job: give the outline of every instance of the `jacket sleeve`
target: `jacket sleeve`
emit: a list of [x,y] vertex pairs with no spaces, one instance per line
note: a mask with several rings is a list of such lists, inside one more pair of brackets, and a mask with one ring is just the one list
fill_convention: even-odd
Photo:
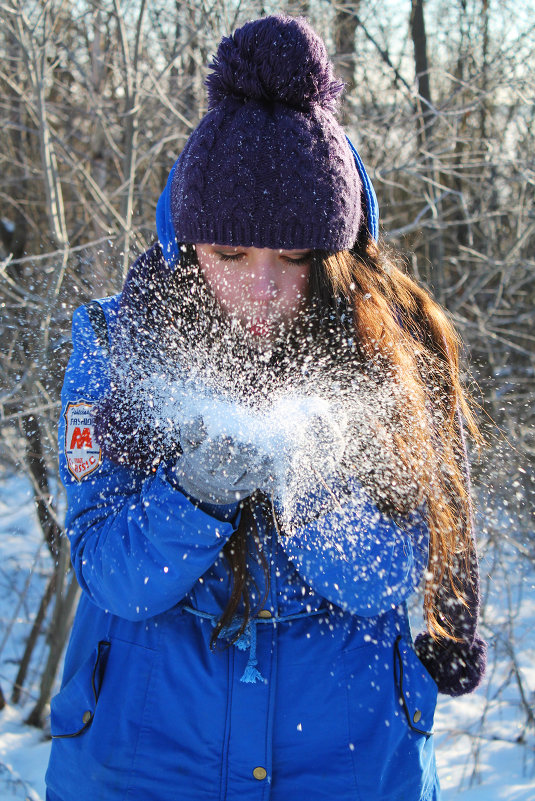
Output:
[[417,588],[426,567],[428,555],[428,531],[423,513],[415,512],[405,517],[402,524],[380,512],[359,483],[353,479],[343,504],[335,509],[297,529],[289,536],[282,537],[282,546],[300,574],[314,590],[331,602],[352,613],[365,617],[372,617],[399,605]]
[[86,309],[82,307],[76,311],[73,320],[73,352],[66,373],[62,393],[62,411],[59,429],[60,474],[67,493],[66,529],[71,545],[71,558],[80,586],[99,607],[131,620],[148,618],[175,606],[215,561],[226,541],[236,529],[237,505],[218,508],[216,517],[195,505],[169,480],[167,468],[163,463],[150,476],[103,458],[93,434],[91,413],[95,403],[106,394],[109,386],[108,363],[105,355],[96,343]]

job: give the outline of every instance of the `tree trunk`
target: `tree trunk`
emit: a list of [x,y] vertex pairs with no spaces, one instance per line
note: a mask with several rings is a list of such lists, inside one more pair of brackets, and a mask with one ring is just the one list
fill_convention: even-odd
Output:
[[480,110],[480,133],[481,141],[487,140],[487,121],[489,113],[487,98],[488,84],[488,72],[489,66],[488,62],[489,50],[489,5],[488,0],[482,0],[482,15],[481,19],[482,23],[482,52],[481,56],[482,62],[481,68],[482,74],[482,87],[481,85],[482,100]]
[[426,196],[436,223],[436,230],[428,229],[425,248],[426,261],[423,270],[427,282],[433,290],[439,301],[443,298],[444,246],[441,225],[442,211],[441,207],[438,172],[435,167],[432,151],[433,128],[435,123],[435,114],[432,102],[424,11],[424,0],[412,0],[410,26],[414,49],[415,69],[418,94],[416,105],[416,115],[418,139],[420,154],[423,161],[423,174],[426,185]]
[[[45,710],[48,705],[62,655],[70,630],[80,590],[74,570],[68,574],[64,573],[69,559],[69,546],[66,537],[62,542],[60,561],[57,569],[56,602],[49,633],[50,647],[47,662],[41,677],[40,693],[37,701],[26,721],[30,725],[42,727]],[[70,582],[66,590],[64,590],[68,575],[70,575]]]
[[412,0],[410,24],[414,50],[415,68],[418,96],[417,104],[419,113],[418,122],[419,126],[418,133],[420,146],[424,147],[431,137],[434,118],[431,95],[427,49],[427,40],[424,13],[424,0]]
[[57,560],[59,553],[59,546],[61,531],[55,519],[52,504],[45,457],[43,450],[40,427],[37,418],[33,415],[23,417],[23,428],[26,438],[27,455],[29,471],[33,481],[36,507],[38,519],[46,542],[53,559]]
[[32,655],[44,622],[47,610],[54,593],[57,577],[57,572],[55,571],[49,580],[44,593],[29,636],[27,640],[24,652],[12,690],[11,701],[15,704],[19,702],[22,689],[23,689]]
[[123,281],[126,277],[130,261],[130,249],[133,234],[132,225],[134,206],[134,188],[135,182],[139,127],[139,80],[139,60],[143,38],[143,23],[146,7],[145,0],[141,1],[136,27],[136,33],[133,56],[131,60],[126,30],[119,0],[115,0],[116,14],[124,65],[126,94],[125,98],[124,125],[124,138],[125,146],[123,160],[124,183],[125,187],[122,200],[121,213],[123,220],[124,231],[123,250]]
[[342,124],[347,124],[349,117],[348,101],[352,94],[355,87],[355,36],[358,25],[358,13],[360,0],[354,0],[350,2],[336,3],[336,11],[333,26],[333,32],[336,51],[334,59],[337,73],[345,83],[345,95],[346,101],[342,110]]

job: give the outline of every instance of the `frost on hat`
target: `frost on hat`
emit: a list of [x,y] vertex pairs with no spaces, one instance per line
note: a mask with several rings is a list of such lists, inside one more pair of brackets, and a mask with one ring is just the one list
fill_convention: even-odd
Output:
[[248,23],[221,41],[207,80],[209,111],[189,139],[175,168],[171,188],[171,216],[178,242],[215,242],[219,244],[292,249],[313,248],[340,250],[354,246],[364,220],[361,181],[350,147],[334,114],[343,86],[335,77],[323,42],[304,19],[270,16]]

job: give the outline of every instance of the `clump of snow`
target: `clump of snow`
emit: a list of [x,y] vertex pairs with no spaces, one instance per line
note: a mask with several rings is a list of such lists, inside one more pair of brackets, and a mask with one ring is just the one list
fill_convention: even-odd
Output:
[[227,437],[240,446],[248,446],[257,459],[270,463],[272,472],[272,484],[259,489],[269,490],[277,499],[287,495],[287,486],[292,476],[299,476],[302,488],[305,492],[308,484],[317,483],[317,475],[331,477],[342,460],[346,447],[347,417],[341,405],[317,394],[306,395],[290,391],[253,406],[238,399],[208,391],[197,383],[193,393],[187,384],[165,387],[161,401],[154,392],[154,408],[158,427],[176,433],[187,429],[193,439],[196,435],[195,428],[202,432],[199,437],[215,440]]

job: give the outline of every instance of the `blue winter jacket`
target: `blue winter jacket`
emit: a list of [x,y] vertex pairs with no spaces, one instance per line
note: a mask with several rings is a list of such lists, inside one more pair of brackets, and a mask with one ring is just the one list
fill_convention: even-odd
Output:
[[[413,650],[405,601],[418,585],[427,560],[427,529],[419,517],[403,528],[381,513],[357,484],[350,516],[339,531],[339,509],[305,526],[289,537],[279,537],[259,508],[256,521],[270,568],[270,586],[266,603],[238,644],[212,651],[209,645],[214,624],[229,600],[230,576],[221,549],[237,527],[239,508],[199,505],[182,493],[164,462],[150,476],[105,460],[94,440],[90,406],[108,391],[108,357],[96,338],[85,306],[73,315],[73,354],[65,376],[59,437],[61,477],[68,495],[67,527],[73,563],[82,592],[66,656],[62,687],[51,703],[52,752],[46,778],[48,801],[325,801],[430,801],[439,797],[432,732],[437,688]],[[112,338],[119,297],[101,301]],[[261,566],[251,557],[249,568],[262,591],[264,586]]]

